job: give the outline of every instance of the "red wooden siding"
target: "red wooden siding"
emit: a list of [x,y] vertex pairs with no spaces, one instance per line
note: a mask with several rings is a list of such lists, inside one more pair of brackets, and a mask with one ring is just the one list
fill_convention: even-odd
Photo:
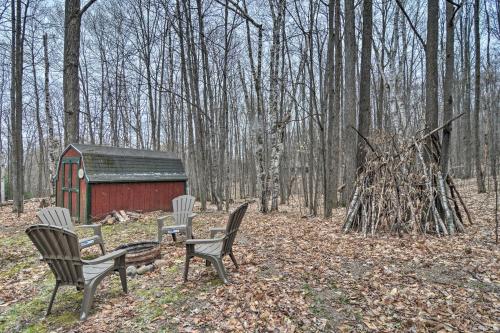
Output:
[[145,212],[157,210],[172,211],[171,205],[172,199],[185,193],[185,184],[182,180],[176,182],[116,183],[105,183],[91,184],[91,210],[90,214],[92,219],[101,218],[114,210],[140,210]]
[[[78,212],[79,204],[78,202],[79,198],[79,193],[75,192],[71,192],[72,209],[71,216],[78,217],[79,217],[79,210]],[[71,184],[72,188],[77,188],[78,186],[79,181],[78,174],[78,170],[79,168],[77,164],[71,164],[72,171],[72,175]]]
[[84,178],[80,180],[80,210],[79,214],[80,218],[80,221],[85,223],[86,222],[87,210],[87,203],[86,205],[87,199],[87,185],[85,179],[86,178]]
[[80,157],[80,153],[74,149],[72,148],[71,148],[62,156],[65,157]]

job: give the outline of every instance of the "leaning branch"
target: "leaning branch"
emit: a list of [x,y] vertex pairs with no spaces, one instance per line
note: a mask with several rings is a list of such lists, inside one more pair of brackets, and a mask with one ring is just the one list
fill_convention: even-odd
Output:
[[79,13],[80,17],[83,16],[84,13],[88,10],[91,5],[97,1],[98,0],[89,0],[82,8]]
[[230,10],[237,14],[248,21],[258,29],[262,29],[262,24],[258,24],[254,19],[250,17],[246,11],[242,8],[238,4],[231,0],[228,0],[227,3],[231,4],[234,8],[231,7],[219,0],[214,1],[221,5],[225,6]]
[[454,121],[464,115],[464,113],[462,113],[458,115],[447,121],[447,122],[440,126],[436,128],[422,137],[417,140],[419,142],[426,139],[435,133],[446,127]]
[[457,13],[463,5],[463,2],[459,4],[454,2],[450,0],[445,0],[449,3],[456,7],[453,12],[452,16],[450,20],[450,23],[453,23],[455,17]]
[[396,2],[398,6],[399,7],[409,23],[411,28],[414,32],[417,37],[421,43],[425,51],[427,49],[426,44],[414,25],[412,21],[407,13],[404,8],[400,1],[401,0],[396,0]]
[[352,129],[363,139],[374,153],[378,155],[376,151],[367,138],[360,133],[355,127],[351,126]]

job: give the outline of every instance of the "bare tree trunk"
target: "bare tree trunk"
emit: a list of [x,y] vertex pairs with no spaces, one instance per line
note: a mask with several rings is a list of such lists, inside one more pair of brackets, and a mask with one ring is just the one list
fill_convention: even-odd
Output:
[[464,92],[465,96],[464,101],[464,110],[465,116],[463,122],[464,126],[463,135],[463,148],[464,156],[463,163],[465,163],[464,174],[464,178],[470,178],[472,174],[472,149],[469,148],[472,147],[471,130],[471,89],[470,66],[470,13],[466,8],[465,12],[464,35],[464,64],[463,68],[464,72]]
[[387,132],[394,128],[394,132],[403,131],[403,127],[394,125],[388,120],[395,116],[399,113],[401,96],[400,95],[402,81],[400,73],[401,73],[401,68],[397,68],[397,62],[396,57],[399,46],[399,41],[400,33],[399,26],[405,24],[404,18],[400,21],[399,19],[400,9],[395,7],[394,24],[391,45],[392,43],[391,49],[388,55],[389,57],[389,77],[388,81],[389,91],[389,110],[385,125]]
[[[316,11],[317,9],[317,5],[313,0],[309,0],[309,24],[307,32],[305,35],[308,58],[308,72],[309,76],[308,81],[309,99],[307,108],[309,142],[308,159],[308,170],[309,202],[309,213],[315,217],[317,214],[317,208],[318,204],[317,200],[318,186],[318,177],[316,173],[320,171],[319,163],[315,159],[314,152],[316,148],[315,144],[316,140],[314,125],[316,121],[321,127],[320,117],[316,106],[316,97],[314,66],[314,45],[313,41]],[[320,127],[320,139],[324,149],[324,136],[323,129]]]
[[[382,10],[382,23],[381,42],[380,40],[381,47],[380,64],[379,69],[380,73],[379,78],[379,86],[377,102],[376,127],[380,132],[383,128],[384,122],[385,96],[385,90],[386,84],[384,69],[385,71],[385,57],[386,51],[385,42],[387,26],[387,13],[388,9],[387,7],[389,2],[383,2],[381,12]],[[397,6],[395,9],[396,12],[395,16],[397,16]]]
[[[185,47],[184,34],[185,28],[183,24],[185,18],[181,16],[180,5],[180,1],[178,0],[176,3],[176,11],[178,19],[178,30],[180,46],[181,77],[182,83],[183,91],[186,96],[186,101],[191,101],[191,92],[187,70],[186,52]],[[193,155],[194,159],[194,169],[196,170],[198,162],[198,156],[194,150],[194,137],[192,128],[193,124],[192,111],[193,106],[191,103],[187,103],[187,119],[188,141],[188,153]],[[192,190],[197,184],[195,179],[194,181],[190,186]],[[182,104],[181,107],[182,110]]]
[[[219,118],[219,158],[217,184],[217,210],[222,210],[223,206],[222,200],[225,196],[226,204],[228,204],[229,196],[228,190],[224,196],[224,181],[227,180],[228,175],[227,168],[229,165],[229,159],[226,160],[226,146],[228,134],[228,110],[229,106],[228,97],[228,57],[230,44],[228,26],[228,7],[226,2],[224,14],[224,55],[222,77],[222,106]],[[210,79],[207,74],[207,80],[211,80]],[[212,97],[210,92],[210,99]]]
[[337,194],[339,163],[339,130],[340,100],[341,96],[340,92],[342,64],[342,52],[340,34],[340,0],[330,0],[328,7],[328,39],[327,64],[325,84],[327,88],[328,112],[327,149],[328,149],[326,165],[327,173],[325,191],[324,196],[325,200],[324,207],[324,214],[325,218],[331,217],[332,209],[338,206],[338,198]]
[[166,46],[166,39],[168,27],[168,20],[169,19],[165,18],[161,36],[160,41],[161,44],[159,56],[161,58],[160,63],[160,78],[158,90],[158,100],[156,116],[157,120],[156,132],[156,136],[157,140],[155,149],[160,151],[161,147],[161,130],[162,112],[163,106],[162,104],[163,100],[164,88],[165,64],[166,56],[165,52]]
[[[426,54],[426,99],[425,122],[425,132],[428,133],[438,127],[438,60],[437,56],[438,52],[438,34],[439,28],[438,24],[439,20],[439,4],[438,0],[428,0],[427,21],[427,31]],[[433,139],[437,139],[437,134],[435,134]]]
[[10,160],[10,170],[9,174],[12,178],[8,180],[11,188],[12,197],[15,203],[13,207],[14,213],[16,210],[20,213],[17,209],[18,205],[19,197],[17,185],[18,181],[18,177],[20,177],[20,170],[22,173],[22,165],[18,166],[17,152],[18,148],[16,141],[17,136],[18,136],[16,116],[16,49],[16,4],[15,0],[11,0],[11,74],[10,97],[10,105],[11,109],[10,126],[11,126],[10,133],[12,145]]
[[329,169],[332,195],[332,207],[337,208],[339,203],[338,194],[338,183],[340,167],[340,147],[341,137],[339,132],[340,130],[340,124],[342,88],[342,60],[343,62],[342,56],[341,21],[341,13],[340,0],[335,1],[335,30],[334,34],[335,50],[335,59],[334,78],[335,86],[333,86],[333,106],[331,107],[333,114],[331,132],[329,131],[333,141],[331,147],[333,156],[332,159],[332,168],[330,171]]
[[271,138],[272,142],[270,168],[271,184],[271,211],[277,211],[278,207],[280,164],[281,155],[283,151],[283,145],[284,127],[286,123],[286,119],[280,119],[280,110],[278,110],[279,86],[279,80],[278,76],[279,72],[280,51],[282,20],[284,20],[286,0],[280,0],[276,8],[274,9],[271,1],[271,10],[273,14],[273,37],[270,55],[271,59],[270,66],[271,70],[270,81],[270,112],[272,121],[271,128]]
[[95,0],[91,0],[80,10],[80,0],[65,0],[65,18],[64,49],[63,85],[64,105],[65,138],[64,139],[65,145],[79,142],[79,116],[80,110],[79,87],[79,80],[78,75],[80,48],[80,34],[81,18],[83,14]]
[[90,143],[95,145],[94,128],[94,122],[92,118],[91,111],[90,103],[89,82],[89,74],[88,67],[85,55],[83,52],[83,65],[79,67],[79,71],[81,80],[84,104],[85,108],[85,117],[87,121],[87,124],[89,132]]
[[22,132],[23,126],[22,122],[23,102],[22,90],[23,80],[23,56],[24,34],[24,28],[25,24],[27,7],[25,6],[24,18],[22,14],[22,4],[21,0],[16,0],[14,8],[14,1],[12,1],[13,48],[14,54],[12,55],[13,73],[13,88],[12,90],[14,99],[11,96],[12,108],[12,117],[11,121],[12,125],[13,179],[12,183],[13,203],[13,211],[19,215],[24,212],[24,172],[23,149],[23,137]]
[[44,138],[40,114],[40,98],[38,84],[37,79],[37,75],[35,59],[34,40],[34,32],[33,34],[31,44],[31,60],[33,80],[35,100],[35,114],[38,137],[38,155],[39,153],[38,162],[38,178],[36,192],[36,196],[42,196],[44,191],[43,182],[45,175],[45,165],[46,167],[45,158]]
[[475,87],[474,106],[474,126],[473,130],[474,136],[474,154],[476,178],[478,189],[478,193],[482,193],[486,192],[483,173],[481,163],[481,155],[479,131],[480,129],[479,119],[480,107],[480,63],[481,59],[480,50],[480,36],[479,17],[480,15],[479,0],[474,0],[474,27],[475,49],[475,82],[474,89]]
[[[264,115],[262,89],[262,59],[263,37],[263,27],[248,16],[247,12],[246,1],[242,1],[244,6],[242,14],[245,18],[246,28],[247,45],[252,77],[254,81],[256,100],[256,119],[253,129],[255,141],[255,156],[257,179],[257,188],[259,199],[260,212],[264,213],[268,213],[267,182],[267,172],[264,147],[264,131],[263,127],[265,119]],[[258,29],[257,62],[256,66],[253,54],[251,39],[250,24],[251,24]]]
[[[212,80],[208,55],[208,51],[206,43],[204,21],[203,12],[204,14],[203,3],[201,0],[196,0],[197,6],[199,33],[200,44],[203,76],[203,103],[204,109],[212,118],[212,123],[210,127],[210,135],[207,141],[208,146],[212,145],[214,148],[214,153],[207,156],[210,168],[207,170],[210,175],[210,186],[211,200],[216,202],[218,210],[222,210],[222,200],[223,196],[222,191],[222,182],[225,177],[224,162],[224,157],[220,154],[224,154],[219,147],[219,153],[215,154],[217,143],[216,135],[217,131],[215,124],[216,112],[215,108],[214,93],[212,85]],[[218,154],[219,163],[216,163],[216,157]],[[223,132],[222,131],[219,124],[219,132]],[[226,133],[222,133],[219,135],[226,135]],[[222,138],[219,136],[219,143]],[[226,2],[226,11],[228,7]]]
[[[443,108],[443,123],[447,123],[452,118],[453,112],[453,100],[454,66],[454,25],[453,18],[455,10],[453,4],[449,3],[446,3],[446,60],[445,65],[446,69],[443,84],[444,105]],[[451,123],[448,123],[443,129],[441,162],[441,170],[445,180],[447,177],[448,171],[450,144],[451,129]]]
[[199,71],[194,36],[191,14],[189,10],[190,6],[190,1],[183,3],[186,15],[187,27],[186,26],[187,60],[189,77],[190,81],[192,99],[195,106],[194,123],[196,134],[195,139],[196,143],[197,165],[197,170],[199,185],[200,185],[199,192],[202,210],[206,210],[207,192],[207,184],[208,180],[206,176],[206,130],[203,113],[201,107],[199,89]]
[[355,13],[354,0],[344,0],[345,6],[345,69],[344,73],[345,87],[345,124],[344,128],[345,136],[345,160],[345,168],[344,181],[345,187],[343,195],[343,202],[347,203],[350,199],[353,193],[355,187],[356,169],[357,164],[356,153],[358,137],[352,127],[357,128],[357,117],[356,102],[357,98],[356,87],[356,76],[357,50],[355,30]]
[[44,58],[45,76],[44,80],[45,102],[45,112],[46,122],[48,130],[48,161],[50,188],[50,195],[54,195],[53,178],[55,175],[55,169],[56,157],[58,153],[59,148],[59,141],[55,138],[54,131],[53,118],[52,114],[50,110],[50,101],[49,78],[49,69],[48,46],[48,37],[46,32],[43,36]]
[[79,143],[79,86],[78,73],[79,59],[80,37],[80,26],[81,22],[80,11],[80,0],[66,0],[65,5],[65,25],[64,48],[63,86],[64,98],[64,105],[65,133],[64,144]]
[[329,0],[328,7],[328,27],[327,50],[327,57],[325,74],[323,86],[325,91],[322,103],[326,109],[327,126],[326,139],[326,157],[324,162],[325,166],[325,174],[323,188],[324,203],[323,208],[323,213],[325,218],[331,217],[332,210],[333,190],[332,184],[333,172],[333,150],[334,122],[338,120],[334,117],[335,111],[333,102],[335,93],[339,94],[334,89],[334,71],[339,71],[336,67],[334,56],[335,56],[335,47],[339,47],[335,43],[334,21],[335,21],[335,0]]
[[[3,143],[4,135],[4,131],[0,130],[0,203],[3,203],[5,200],[5,173],[4,168],[5,164],[4,153],[3,155],[4,149]],[[2,66],[1,70],[0,83],[0,105],[4,105],[4,93],[7,93],[4,89],[6,72],[6,67]],[[0,119],[4,119],[4,108],[0,106]],[[6,131],[9,132],[9,130]]]
[[[370,91],[371,85],[370,75],[371,69],[372,32],[373,9],[372,0],[364,0],[363,5],[363,26],[362,39],[361,62],[360,82],[359,121],[359,133],[365,137],[369,136],[371,124],[371,108],[370,99],[371,95]],[[366,150],[366,144],[364,140],[358,140],[357,161],[357,168],[363,167],[365,162]]]

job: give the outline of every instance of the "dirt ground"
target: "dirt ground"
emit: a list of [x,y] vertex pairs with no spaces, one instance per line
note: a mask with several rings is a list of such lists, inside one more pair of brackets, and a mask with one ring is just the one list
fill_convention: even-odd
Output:
[[[476,194],[474,186],[462,184],[461,191],[471,212],[474,224],[466,227],[467,233],[455,237],[441,238],[405,235],[401,237],[387,235],[366,238],[356,234],[344,234],[340,232],[345,212],[343,208],[336,210],[331,220],[307,217],[297,207],[280,206],[280,213],[264,215],[257,212],[256,204],[251,205],[243,222],[235,246],[235,253],[241,267],[237,271],[227,257],[225,262],[231,282],[227,287],[222,284],[211,267],[206,267],[201,259],[194,259],[191,264],[188,283],[181,282],[185,250],[182,241],[174,243],[169,239],[162,242],[162,255],[167,264],[147,274],[128,279],[129,294],[122,294],[118,276],[107,277],[99,287],[89,319],[83,323],[78,321],[82,293],[71,287],[60,288],[50,317],[43,316],[55,281],[47,265],[39,261],[37,252],[23,231],[34,222],[39,202],[26,202],[26,213],[19,218],[10,213],[11,207],[0,207],[0,332],[128,332],[151,331],[180,332],[227,332],[240,331],[263,332],[394,332],[481,331],[498,332],[500,328],[500,246],[494,244],[494,195]],[[157,211],[138,221],[102,226],[108,250],[127,242],[155,239]],[[228,215],[210,210],[197,216],[193,230],[197,237],[208,237],[208,227],[225,224]]]

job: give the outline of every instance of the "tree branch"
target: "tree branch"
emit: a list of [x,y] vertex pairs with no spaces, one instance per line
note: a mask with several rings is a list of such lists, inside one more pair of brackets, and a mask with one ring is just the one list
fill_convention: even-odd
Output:
[[454,2],[455,1],[448,0],[444,0],[447,2],[457,7],[461,7],[463,4],[464,3],[459,4]]
[[[248,21],[253,25],[259,29],[262,29],[262,24],[259,24],[249,16],[247,12],[236,3],[231,0],[226,1],[233,6],[235,7],[233,8],[227,5],[227,8],[240,16]],[[214,1],[223,6],[226,6],[226,4],[219,0]]]
[[456,3],[450,0],[445,0],[449,3],[456,7],[454,11],[450,20],[450,23],[453,24],[454,18],[457,13],[463,5],[463,2],[459,4]]
[[367,143],[367,144],[374,153],[378,155],[378,154],[375,149],[371,144],[368,139],[359,132],[355,127],[351,126],[350,127]]
[[91,5],[97,1],[98,0],[89,0],[81,9],[79,13],[80,17],[86,12]]
[[409,16],[406,12],[403,6],[400,1],[401,0],[396,0],[396,2],[398,6],[399,7],[409,23],[411,28],[414,32],[417,37],[421,43],[425,51],[426,49],[426,44],[414,25]]

